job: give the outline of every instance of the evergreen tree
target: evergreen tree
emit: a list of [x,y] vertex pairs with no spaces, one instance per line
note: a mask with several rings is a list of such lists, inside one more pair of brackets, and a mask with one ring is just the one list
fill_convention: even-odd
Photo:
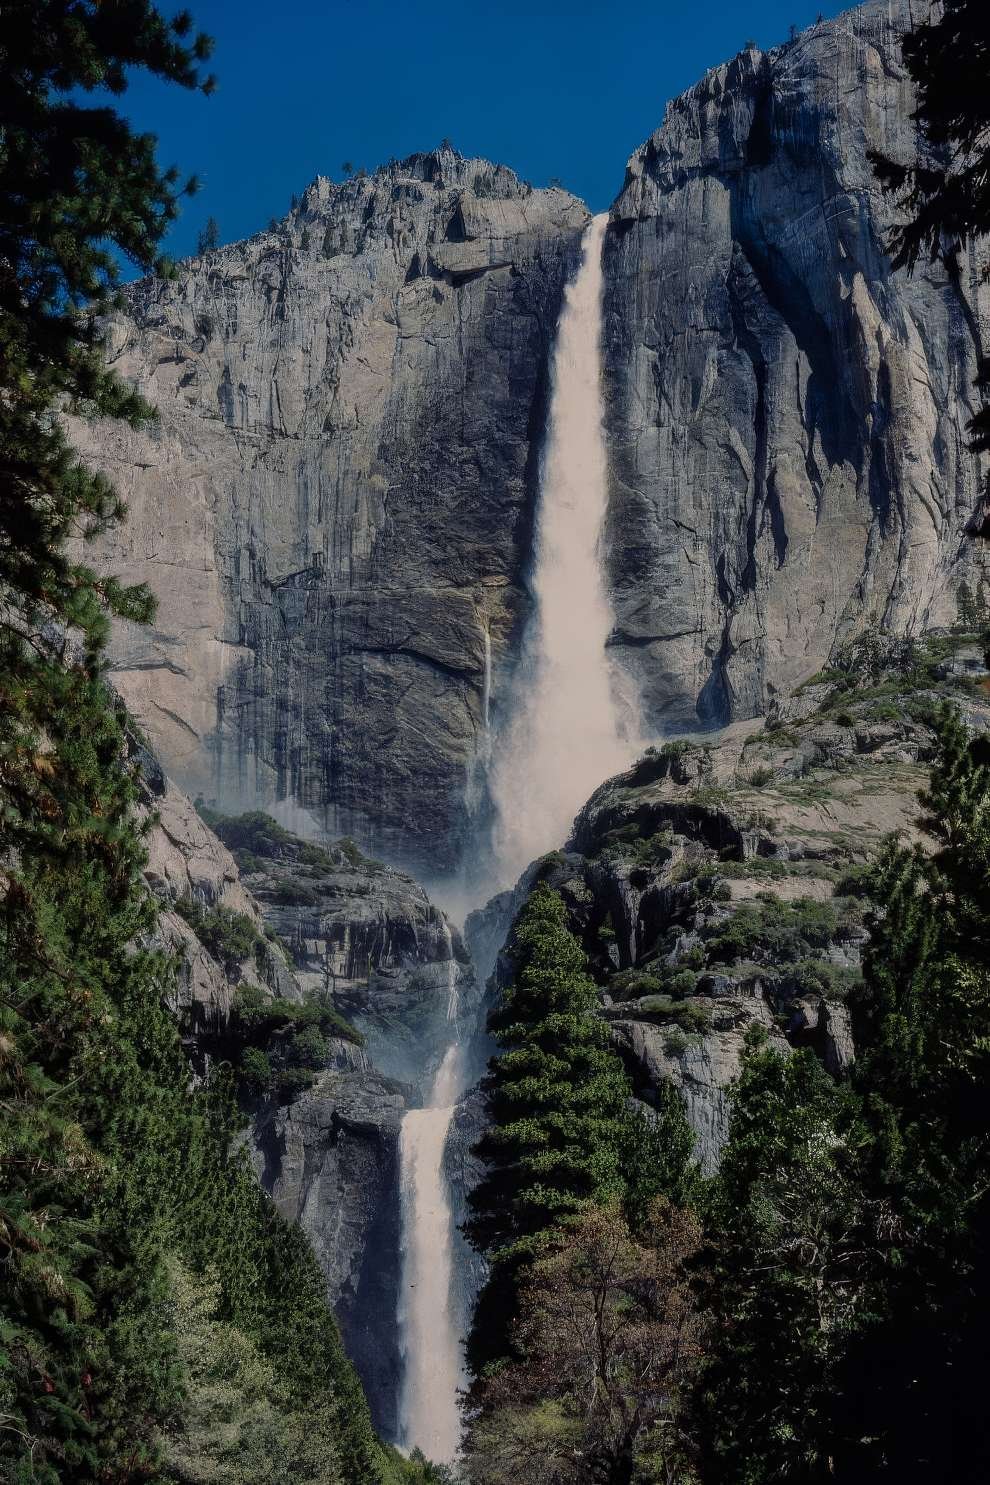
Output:
[[985,1480],[990,1470],[983,1384],[990,1353],[990,1145],[986,1116],[990,1093],[990,749],[985,738],[970,739],[956,713],[943,713],[929,789],[922,799],[935,852],[889,844],[873,876],[877,910],[865,967],[865,993],[856,1006],[857,1078],[872,1136],[865,1176],[872,1198],[890,1213],[869,1307],[877,1319],[850,1354],[845,1394],[858,1405],[847,1429],[851,1436],[868,1432],[875,1475],[882,1470],[899,1482]]
[[211,215],[197,237],[197,254],[201,256],[215,252],[220,244],[220,235],[218,223],[215,218]]
[[490,1124],[476,1151],[486,1161],[486,1173],[471,1197],[472,1217],[467,1230],[472,1242],[490,1256],[494,1269],[478,1303],[468,1353],[476,1369],[505,1347],[513,1312],[516,1277],[522,1265],[541,1251],[551,1233],[588,1202],[603,1203],[623,1198],[621,1148],[627,1133],[629,1088],[620,1062],[608,1045],[608,1031],[598,1014],[598,991],[586,971],[586,956],[568,929],[566,910],[560,896],[541,883],[529,897],[516,922],[512,943],[513,981],[488,1023],[501,1052],[492,1059],[484,1087]]
[[990,1098],[990,746],[985,738],[970,739],[957,715],[947,710],[939,721],[930,785],[922,800],[934,849],[888,842],[872,874],[873,912],[863,988],[853,1001],[857,1061],[848,1085],[834,1084],[808,1051],[787,1057],[751,1047],[734,1097],[729,1142],[711,1197],[707,1226],[707,1281],[702,1289],[714,1321],[695,1428],[705,1444],[705,1481],[896,1481],[898,1485],[985,1481],[990,1465],[983,1382],[990,1357],[990,1138],[985,1117]]
[[[990,232],[990,96],[985,82],[990,72],[990,15],[984,0],[947,0],[903,38],[903,58],[917,89],[918,102],[914,116],[927,149],[912,162],[898,161],[877,153],[870,156],[882,185],[895,194],[907,218],[892,231],[890,244],[895,266],[914,268],[919,259],[942,260],[951,273],[957,273],[959,248]],[[975,449],[990,449],[990,409],[981,410],[971,424]],[[977,385],[990,387],[990,363],[982,363]]]
[[149,595],[101,578],[65,550],[68,535],[93,535],[122,514],[112,487],[75,458],[56,416],[61,407],[142,423],[151,410],[103,366],[94,313],[108,306],[118,281],[116,250],[145,270],[166,270],[157,247],[185,188],[156,165],[152,137],[135,134],[114,108],[85,106],[88,90],[124,91],[131,66],[190,87],[211,87],[200,68],[210,49],[183,12],[170,23],[146,0],[10,0],[0,43],[0,1005],[0,1477],[14,1485],[54,1485],[56,1481],[126,1485],[158,1474],[162,1435],[186,1417],[188,1362],[179,1347],[169,1266],[174,1255],[194,1274],[215,1269],[219,1320],[244,1333],[290,1387],[332,1418],[340,1470],[349,1485],[377,1479],[380,1459],[359,1385],[342,1352],[318,1267],[302,1235],[282,1222],[230,1145],[236,1126],[223,1088],[192,1092],[176,1026],[167,1008],[172,966],[150,948],[157,914],[142,879],[145,846],[135,814],[139,783],[123,714],[102,681],[107,614],[146,615]]
[[854,1098],[834,1083],[810,1050],[786,1056],[766,1047],[759,1036],[751,1038],[733,1100],[729,1138],[707,1211],[703,1296],[708,1314],[710,1358],[703,1373],[696,1402],[695,1431],[703,1450],[702,1478],[713,1485],[763,1485],[775,1479],[823,1483],[832,1479],[836,1440],[837,1374],[859,1317],[858,1303],[865,1279],[862,1232],[865,1216],[857,1162],[860,1139]]

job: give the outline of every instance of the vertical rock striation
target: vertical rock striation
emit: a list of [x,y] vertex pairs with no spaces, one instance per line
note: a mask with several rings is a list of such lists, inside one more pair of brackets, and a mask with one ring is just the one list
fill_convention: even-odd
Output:
[[486,645],[503,668],[527,601],[520,577],[528,552],[550,349],[565,281],[589,214],[562,190],[534,191],[505,169],[440,148],[339,185],[317,178],[295,211],[272,230],[182,265],[174,282],[146,279],[129,289],[126,309],[109,327],[110,361],[159,408],[160,426],[146,436],[104,426],[75,428],[76,440],[111,473],[131,512],[100,558],[128,580],[147,580],[160,599],[155,630],[119,630],[114,647],[114,682],[180,784],[232,808],[289,798],[312,813],[329,835],[351,834],[394,858],[437,871],[456,862],[465,826],[464,796],[483,726]]
[[875,624],[905,634],[954,619],[960,563],[982,559],[960,535],[978,499],[980,468],[964,443],[989,301],[973,259],[963,257],[958,281],[939,264],[894,274],[882,246],[892,218],[867,159],[871,148],[910,161],[915,151],[912,89],[901,64],[899,36],[912,25],[912,0],[874,0],[767,53],[747,49],[669,105],[663,124],[631,158],[605,245],[606,415],[612,482],[607,558],[617,618],[613,641],[642,685],[646,712],[655,725],[687,726],[750,715],[820,667],[836,642]]

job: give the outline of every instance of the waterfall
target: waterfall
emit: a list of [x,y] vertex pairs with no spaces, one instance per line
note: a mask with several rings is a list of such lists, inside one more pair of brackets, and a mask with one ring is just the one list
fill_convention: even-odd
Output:
[[490,727],[492,664],[491,631],[486,624],[483,635],[484,657],[483,691],[482,710],[485,741],[486,750],[490,747]]
[[628,765],[637,750],[638,708],[621,697],[622,678],[610,665],[605,646],[614,622],[601,571],[600,546],[607,505],[607,472],[601,401],[602,247],[607,215],[594,217],[584,238],[582,264],[566,292],[553,359],[550,421],[543,462],[532,587],[536,607],[521,659],[519,682],[520,698],[506,731],[496,745],[490,778],[496,813],[494,840],[496,888],[511,886],[531,860],[565,842],[577,810],[603,780]]
[[454,1234],[448,1189],[443,1170],[443,1157],[454,1106],[464,1089],[464,1058],[457,1025],[460,978],[449,928],[445,923],[447,994],[447,1017],[452,1036],[433,1083],[426,1107],[405,1112],[400,1133],[401,1207],[403,1242],[399,1321],[404,1363],[400,1410],[402,1441],[407,1450],[417,1446],[434,1462],[451,1462],[457,1453],[461,1429],[456,1395],[463,1378],[458,1317],[452,1302]]
[[[532,585],[536,608],[518,671],[518,701],[507,724],[493,738],[491,724],[491,635],[486,624],[483,635],[482,733],[466,792],[468,815],[476,815],[485,797],[493,799],[496,816],[492,862],[483,880],[465,885],[465,898],[471,906],[514,882],[531,860],[565,841],[578,808],[601,781],[627,764],[635,751],[639,708],[621,700],[621,677],[612,673],[605,647],[613,622],[600,567],[600,542],[608,502],[601,402],[601,252],[607,217],[594,217],[586,232],[581,265],[566,293],[553,360],[551,409],[542,469]],[[455,1103],[465,1088],[467,1058],[458,1023],[458,974],[448,930],[448,1022],[452,1036],[424,1108],[407,1111],[400,1132],[403,1245],[400,1314],[404,1375],[400,1406],[402,1444],[442,1463],[455,1459],[461,1432],[455,1394],[463,1378],[458,1307],[453,1294],[454,1235],[443,1157]]]

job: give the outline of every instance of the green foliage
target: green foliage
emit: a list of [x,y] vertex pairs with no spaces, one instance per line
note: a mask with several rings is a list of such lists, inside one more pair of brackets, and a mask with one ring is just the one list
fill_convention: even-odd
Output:
[[341,1038],[363,1046],[363,1037],[335,1008],[329,998],[321,992],[311,992],[301,1004],[268,995],[253,985],[239,985],[229,1025],[212,1038],[215,1055],[231,1060],[245,1089],[251,1093],[290,1096],[311,1086],[321,1068],[326,1065],[329,1038]]
[[222,907],[208,907],[189,897],[179,897],[174,904],[174,908],[193,930],[203,945],[232,972],[244,961],[256,953],[263,939],[250,916]]
[[[710,1354],[696,1402],[695,1430],[704,1447],[704,1478],[714,1485],[792,1480],[981,1481],[990,1469],[982,1370],[990,1308],[990,1153],[985,1117],[990,1091],[990,937],[986,909],[990,869],[990,749],[985,738],[970,740],[956,715],[946,710],[938,720],[938,747],[924,804],[933,852],[888,842],[870,877],[874,903],[862,988],[850,990],[857,1058],[851,1077],[834,1085],[807,1051],[786,1058],[752,1045],[734,1096],[728,1148],[709,1196],[705,1298],[713,1318]],[[799,963],[791,974],[817,976],[825,966]]]
[[[620,1153],[629,1088],[620,1063],[609,1047],[607,1028],[599,1017],[597,989],[585,971],[586,957],[567,927],[567,913],[560,896],[541,883],[533,892],[518,917],[512,939],[513,981],[488,1023],[500,1051],[492,1060],[484,1086],[490,1124],[477,1149],[486,1162],[486,1172],[471,1198],[472,1216],[468,1230],[472,1242],[488,1254],[496,1269],[487,1289],[489,1303],[521,1263],[538,1253],[555,1227],[590,1201],[601,1203],[622,1197]],[[503,1344],[511,1309],[499,1321],[482,1300],[478,1313],[488,1324],[475,1326],[473,1342],[474,1363]]]
[[660,1024],[668,1024],[679,1027],[683,1031],[692,1034],[702,1032],[709,1026],[709,1012],[702,1003],[676,1000],[666,995],[653,995],[641,1000],[637,1009],[637,1018],[653,1020]]
[[746,960],[773,965],[796,962],[826,948],[855,922],[858,910],[852,905],[840,902],[823,902],[810,898],[784,901],[766,893],[756,902],[741,905],[728,921],[705,929],[709,962],[730,964],[736,961]]
[[711,1321],[711,1346],[696,1398],[695,1431],[703,1451],[704,1481],[759,1485],[775,1479],[823,1480],[830,1478],[828,1459],[835,1446],[833,1399],[848,1337],[857,1320],[855,1283],[866,1260],[858,1228],[864,1208],[855,1166],[858,1141],[850,1095],[836,1086],[810,1051],[786,1057],[762,1047],[760,1037],[752,1037],[734,1098],[729,1141],[708,1202],[703,1294]]
[[216,252],[220,244],[220,235],[218,223],[215,218],[211,215],[199,233],[197,239],[197,255],[202,256]]
[[175,173],[157,169],[154,136],[136,134],[111,106],[89,106],[86,95],[101,87],[114,96],[125,91],[130,68],[140,68],[189,88],[213,86],[200,70],[211,49],[207,37],[192,35],[188,14],[169,23],[148,0],[109,5],[92,0],[10,0],[4,11],[0,169],[0,336],[3,396],[0,400],[0,583],[16,594],[26,624],[39,626],[49,615],[81,626],[95,643],[105,630],[104,608],[134,618],[149,611],[146,589],[126,590],[66,555],[64,543],[69,534],[94,535],[118,517],[122,507],[106,478],[87,469],[73,456],[59,422],[48,414],[57,403],[138,424],[151,416],[148,406],[104,365],[92,310],[106,308],[121,277],[115,252],[144,269],[163,266],[157,252],[163,232],[175,218],[183,191]]
[[172,1295],[170,1310],[188,1402],[181,1424],[168,1429],[163,1440],[164,1475],[191,1485],[292,1485],[301,1480],[319,1481],[321,1485],[342,1485],[333,1414],[305,1397],[300,1397],[249,1335],[221,1318],[223,1290],[211,1270],[197,1277],[175,1259],[169,1264]]
[[[108,613],[136,620],[150,613],[148,594],[99,576],[65,549],[68,535],[93,536],[119,517],[122,505],[105,478],[82,466],[66,443],[58,410],[147,422],[151,410],[103,364],[96,317],[114,298],[120,255],[143,270],[166,270],[157,249],[185,188],[156,166],[153,136],[135,134],[109,102],[125,90],[132,67],[189,87],[210,88],[200,69],[210,50],[184,11],[168,22],[148,0],[10,0],[4,11],[0,71],[0,420],[0,967],[0,1477],[14,1485],[132,1485],[162,1476],[162,1434],[199,1426],[187,1392],[190,1366],[175,1306],[190,1302],[181,1275],[208,1276],[210,1314],[199,1312],[199,1332],[239,1346],[229,1379],[243,1399],[270,1373],[332,1427],[339,1474],[305,1453],[322,1424],[300,1443],[294,1479],[364,1485],[377,1477],[378,1453],[358,1383],[343,1354],[317,1263],[300,1233],[283,1222],[231,1146],[236,1121],[222,1086],[194,1088],[167,1000],[174,991],[170,964],[151,949],[157,910],[143,883],[144,847],[135,816],[139,782],[122,712],[101,681]],[[243,925],[226,919],[210,925],[225,953],[241,946]]]

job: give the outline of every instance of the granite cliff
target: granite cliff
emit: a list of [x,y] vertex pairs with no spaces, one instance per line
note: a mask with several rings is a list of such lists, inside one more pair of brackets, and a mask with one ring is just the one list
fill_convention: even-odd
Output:
[[522,576],[530,543],[547,367],[564,282],[574,264],[588,212],[562,190],[533,191],[506,169],[441,148],[338,185],[318,178],[289,217],[256,237],[183,264],[175,281],[144,280],[130,288],[126,310],[108,327],[110,362],[158,407],[161,423],[149,437],[108,427],[76,428],[77,441],[110,470],[131,514],[100,558],[128,580],[146,580],[160,600],[154,629],[120,629],[114,645],[114,682],[181,786],[236,809],[288,798],[308,809],[329,835],[351,834],[390,856],[440,872],[458,861],[467,825],[465,798],[480,748],[489,654],[500,671],[512,660],[526,600]]
[[[306,1230],[327,1280],[327,1293],[368,1396],[376,1426],[387,1437],[395,1437],[401,1365],[396,1328],[400,1259],[399,1131],[404,1110],[422,1101],[452,1028],[448,1018],[452,993],[468,1023],[478,1010],[474,979],[462,938],[413,878],[363,856],[349,840],[326,846],[301,838],[258,811],[238,818],[197,811],[144,746],[137,744],[149,824],[146,880],[161,904],[157,937],[176,965],[172,1004],[194,1072],[220,1061],[230,1065],[247,1123],[245,1144],[259,1179],[282,1213]],[[258,1053],[266,1059],[267,1071],[259,1077]]]
[[878,0],[810,28],[771,53],[745,50],[670,104],[662,125],[630,159],[605,248],[605,378],[611,481],[607,560],[617,618],[614,642],[639,681],[652,725],[697,726],[756,714],[822,665],[834,646],[873,626],[906,635],[955,620],[955,588],[966,565],[986,558],[962,533],[978,502],[982,472],[965,445],[978,359],[986,350],[990,299],[975,256],[963,257],[957,277],[938,263],[895,274],[883,249],[894,208],[876,185],[869,150],[910,162],[917,151],[911,91],[899,45],[918,8],[909,0]]
[[[459,866],[483,811],[486,706],[496,733],[506,714],[524,620],[550,344],[589,213],[563,190],[532,190],[509,171],[443,147],[337,185],[318,178],[288,217],[252,238],[182,264],[174,282],[140,281],[108,329],[112,364],[159,406],[161,425],[151,436],[80,426],[77,434],[127,496],[131,517],[100,557],[127,579],[146,579],[161,601],[154,631],[118,630],[114,679],[180,785],[232,809],[294,800],[321,826],[434,878]],[[954,620],[958,578],[983,558],[961,534],[978,498],[980,470],[964,443],[990,294],[970,259],[953,278],[940,265],[894,274],[882,248],[893,208],[877,189],[867,151],[913,156],[912,93],[900,60],[898,36],[911,23],[911,0],[873,0],[765,54],[748,48],[669,105],[663,124],[630,160],[604,243],[604,386],[611,489],[605,561],[617,621],[611,644],[640,687],[648,729],[669,731],[757,715],[867,625],[907,634]]]

